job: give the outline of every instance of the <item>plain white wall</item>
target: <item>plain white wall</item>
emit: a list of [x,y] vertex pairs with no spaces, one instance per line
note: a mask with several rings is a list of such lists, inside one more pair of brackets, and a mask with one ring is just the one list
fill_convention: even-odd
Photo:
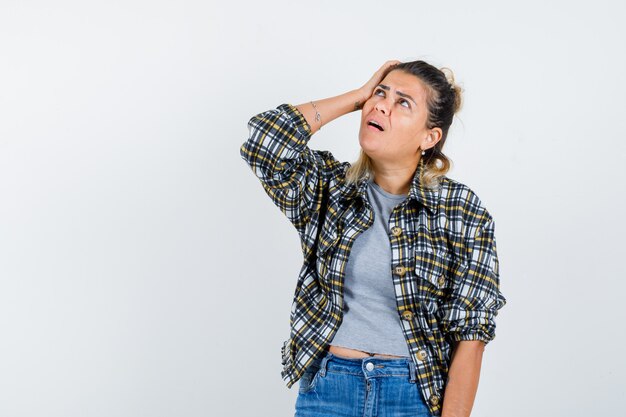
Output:
[[[625,93],[624,8],[617,2],[492,2],[268,1],[263,2],[149,1],[53,2],[4,0],[0,5],[0,416],[291,416],[298,388],[287,389],[280,376],[280,345],[288,335],[292,296],[302,259],[296,231],[271,202],[239,154],[251,116],[286,102],[296,104],[337,95],[364,84],[386,59],[421,60],[452,68],[465,91],[465,104],[450,133],[446,148],[454,163],[450,176],[472,187],[495,217],[502,289],[509,302],[497,318],[497,337],[486,349],[473,417],[580,416],[623,416],[626,366],[621,350],[625,341],[624,266]],[[351,113],[324,127],[310,142],[312,148],[330,150],[338,159],[353,161],[358,153],[358,113]]]

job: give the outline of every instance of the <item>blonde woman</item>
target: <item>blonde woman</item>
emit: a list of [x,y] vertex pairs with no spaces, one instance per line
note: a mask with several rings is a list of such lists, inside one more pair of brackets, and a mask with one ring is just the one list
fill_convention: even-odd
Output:
[[[299,232],[304,261],[297,283],[290,317],[291,331],[282,348],[283,377],[289,387],[300,382],[295,414],[300,417],[329,416],[470,416],[477,388],[484,346],[495,337],[495,316],[507,301],[500,291],[494,220],[475,193],[467,186],[446,176],[451,161],[442,152],[454,114],[461,108],[461,90],[448,68],[440,69],[424,61],[402,62],[388,60],[364,86],[335,97],[294,105],[284,104],[252,117],[248,123],[250,135],[240,148],[241,155],[261,182],[267,194]],[[359,135],[360,155],[356,163],[340,162],[330,152],[310,149],[308,143],[314,133],[336,118],[358,109],[361,113]]]

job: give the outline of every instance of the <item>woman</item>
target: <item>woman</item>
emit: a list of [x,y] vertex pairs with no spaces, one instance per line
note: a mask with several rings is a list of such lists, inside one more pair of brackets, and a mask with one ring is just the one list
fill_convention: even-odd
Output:
[[[471,188],[445,176],[451,164],[442,151],[454,114],[461,107],[461,92],[452,75],[423,61],[404,62],[387,61],[364,86],[338,96],[298,105],[284,104],[249,119],[250,138],[240,147],[241,156],[253,170],[269,196],[295,226],[301,238],[304,262],[296,287],[290,320],[291,332],[282,349],[283,375],[288,387],[300,381],[295,416],[469,416],[477,389],[484,346],[495,337],[495,316],[506,301],[499,288],[499,275],[493,219]],[[361,154],[355,164],[337,161],[329,151],[312,150],[307,145],[312,135],[324,125],[345,114],[361,109],[359,139]]]

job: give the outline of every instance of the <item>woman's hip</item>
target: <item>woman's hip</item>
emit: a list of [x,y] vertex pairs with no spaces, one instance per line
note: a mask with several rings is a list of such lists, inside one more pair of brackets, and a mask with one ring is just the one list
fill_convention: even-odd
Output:
[[384,358],[375,356],[363,358],[345,358],[327,352],[324,356],[311,364],[300,379],[298,397],[296,403],[296,417],[341,416],[410,416],[415,417],[432,416],[422,398],[417,382],[415,367],[410,358]]

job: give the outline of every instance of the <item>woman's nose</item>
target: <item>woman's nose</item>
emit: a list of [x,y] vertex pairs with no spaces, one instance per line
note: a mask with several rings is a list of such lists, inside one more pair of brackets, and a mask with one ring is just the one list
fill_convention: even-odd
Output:
[[382,112],[383,114],[388,115],[389,113],[388,103],[387,100],[379,100],[375,105],[375,109]]

